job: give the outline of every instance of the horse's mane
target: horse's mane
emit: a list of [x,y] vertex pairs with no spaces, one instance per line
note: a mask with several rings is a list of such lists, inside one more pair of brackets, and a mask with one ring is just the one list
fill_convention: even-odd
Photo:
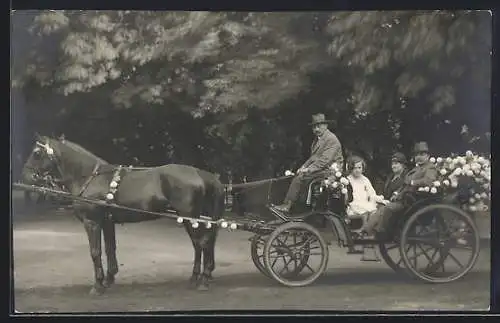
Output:
[[101,163],[102,164],[109,164],[108,162],[92,153],[78,144],[77,144],[66,139],[62,140],[58,140],[52,139],[76,151],[84,154],[95,159]]

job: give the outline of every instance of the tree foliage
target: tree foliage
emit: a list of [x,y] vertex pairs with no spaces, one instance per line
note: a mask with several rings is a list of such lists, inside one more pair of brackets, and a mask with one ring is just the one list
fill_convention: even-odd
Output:
[[[300,162],[301,156],[308,153],[310,138],[305,125],[312,112],[323,112],[336,121],[334,128],[349,154],[362,154],[377,169],[387,168],[387,157],[395,148],[408,152],[413,140],[426,139],[443,149],[464,149],[461,145],[450,147],[448,142],[462,136],[465,143],[476,142],[488,130],[491,35],[491,18],[488,12],[458,11],[320,12],[255,13],[249,12],[51,11],[38,12],[30,28],[34,36],[28,62],[13,69],[13,84],[20,86],[28,93],[59,93],[67,96],[69,104],[52,108],[59,111],[61,120],[80,120],[64,129],[74,132],[86,115],[100,113],[103,130],[96,134],[95,144],[109,137],[109,144],[131,160],[146,159],[145,163],[159,163],[163,159],[192,163],[212,169],[270,176]],[[109,119],[123,120],[123,126],[110,126]],[[81,129],[81,140],[92,140]],[[185,120],[181,125],[169,121],[173,118]],[[127,108],[135,112],[119,111],[110,107]]]

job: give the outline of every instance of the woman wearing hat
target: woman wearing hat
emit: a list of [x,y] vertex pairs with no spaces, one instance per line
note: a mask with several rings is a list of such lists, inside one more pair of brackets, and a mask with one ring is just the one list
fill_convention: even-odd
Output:
[[391,199],[391,202],[386,205],[381,207],[371,214],[370,215],[360,231],[364,232],[367,235],[377,235],[377,233],[384,233],[392,217],[401,213],[407,206],[403,197],[408,193],[415,192],[418,187],[423,186],[429,186],[438,178],[438,172],[436,166],[429,161],[430,156],[428,146],[426,142],[417,142],[414,147],[413,154],[414,152],[415,167],[406,174],[404,178],[404,184],[400,189],[395,197]]
[[400,190],[404,184],[404,179],[406,175],[407,171],[406,163],[407,163],[405,155],[399,152],[395,152],[391,159],[391,168],[393,173],[387,179],[384,186],[383,194],[385,198],[389,200],[394,197],[397,193],[396,192]]

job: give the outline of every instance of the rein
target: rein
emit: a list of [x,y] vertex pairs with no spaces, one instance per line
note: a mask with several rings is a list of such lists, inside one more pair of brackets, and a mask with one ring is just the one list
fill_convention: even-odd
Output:
[[[282,176],[280,177],[274,178],[266,180],[251,182],[245,183],[233,184],[231,185],[232,189],[236,188],[240,188],[242,190],[238,192],[233,192],[231,193],[235,196],[241,195],[246,192],[247,192],[261,188],[260,182],[261,183],[263,183],[268,182],[269,184],[267,191],[267,200],[269,200],[271,196],[272,186],[273,183],[286,178],[291,177],[289,176]],[[227,183],[225,186],[228,187]]]
[[101,166],[99,162],[97,162],[91,174],[87,179],[82,186],[78,195],[76,196],[82,196],[83,192],[84,193],[88,186],[95,177],[99,175],[99,173],[98,171],[100,167]]

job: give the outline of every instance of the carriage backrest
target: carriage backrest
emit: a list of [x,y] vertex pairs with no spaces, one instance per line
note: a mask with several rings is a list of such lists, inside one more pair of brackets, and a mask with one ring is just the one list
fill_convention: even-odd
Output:
[[317,198],[321,192],[322,181],[325,179],[321,178],[315,178],[309,183],[307,191],[306,204],[307,206],[311,206],[313,203]]

